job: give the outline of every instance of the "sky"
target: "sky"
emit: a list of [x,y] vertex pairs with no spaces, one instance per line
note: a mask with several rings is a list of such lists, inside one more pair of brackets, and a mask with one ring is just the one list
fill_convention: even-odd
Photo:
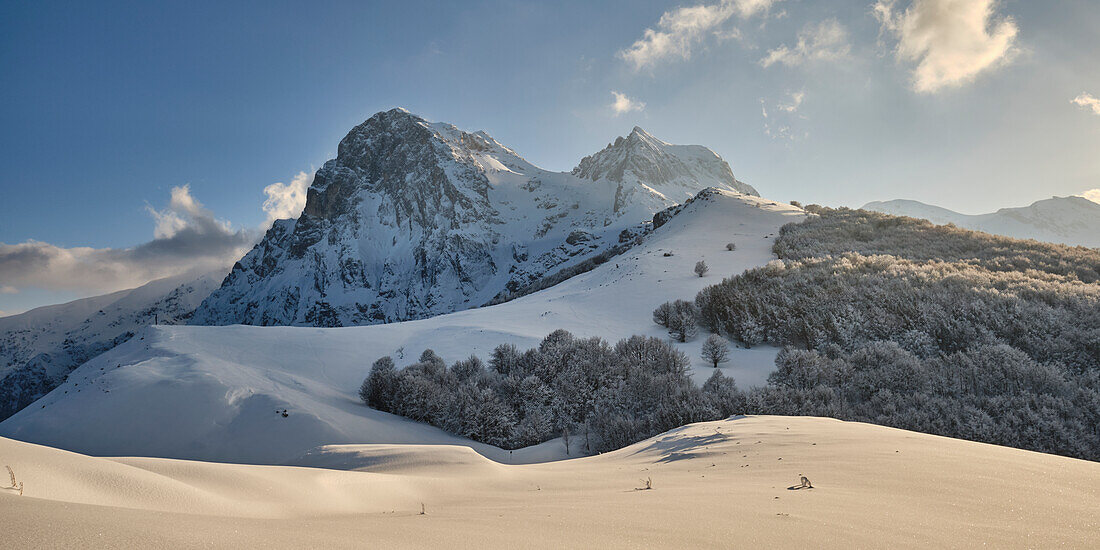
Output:
[[0,315],[134,286],[183,271],[230,264],[254,243],[274,218],[297,216],[312,173],[330,157],[347,131],[376,112],[400,105],[425,118],[489,133],[543,169],[566,170],[637,125],[668,142],[708,145],[730,163],[736,176],[772,199],[857,207],[869,201],[906,197],[973,214],[1056,196],[1100,194],[1100,1],[944,0],[750,0],[559,2],[34,2],[0,1]]

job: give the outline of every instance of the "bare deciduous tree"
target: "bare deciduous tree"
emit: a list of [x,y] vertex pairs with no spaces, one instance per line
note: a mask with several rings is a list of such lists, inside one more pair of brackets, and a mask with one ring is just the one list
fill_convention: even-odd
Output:
[[729,357],[729,349],[725,339],[718,335],[712,333],[703,344],[701,355],[703,359],[711,363],[714,368],[718,368],[719,364],[728,361]]

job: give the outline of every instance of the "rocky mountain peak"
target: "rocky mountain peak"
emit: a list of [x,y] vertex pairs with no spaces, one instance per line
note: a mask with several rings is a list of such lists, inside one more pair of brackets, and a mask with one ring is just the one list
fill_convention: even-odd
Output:
[[706,147],[695,145],[674,145],[660,140],[636,125],[628,136],[618,138],[598,153],[584,158],[572,172],[576,176],[592,180],[607,180],[618,183],[631,181],[640,183],[676,202],[688,199],[702,188],[717,187],[748,194],[757,195],[755,189],[737,180],[729,166],[721,157]]
[[261,242],[237,264],[221,286],[195,311],[194,324],[233,324],[338,326],[390,322],[438,315],[502,300],[549,280],[557,281],[593,258],[630,243],[653,214],[712,186],[737,192],[756,192],[735,180],[727,164],[705,147],[670,145],[639,129],[585,160],[571,173],[550,172],[533,165],[483,131],[468,133],[449,124],[428,121],[400,108],[377,113],[354,128],[340,142],[337,156],[317,170],[300,218],[276,222]]

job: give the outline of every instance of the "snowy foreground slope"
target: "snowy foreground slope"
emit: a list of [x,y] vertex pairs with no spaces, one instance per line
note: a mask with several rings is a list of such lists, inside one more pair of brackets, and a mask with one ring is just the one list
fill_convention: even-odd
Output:
[[[0,514],[7,526],[3,544],[15,548],[359,548],[363,547],[534,548],[877,548],[1094,548],[1100,523],[1099,463],[858,423],[808,417],[753,416],[688,425],[605,455],[551,463],[515,466],[496,463],[459,446],[370,445],[360,451],[372,459],[362,471],[224,464],[145,458],[96,458],[0,438],[0,455],[24,484],[24,494],[0,488]],[[800,474],[809,477],[814,489],[797,489]],[[648,478],[652,489],[637,490]]]
[[76,367],[95,356],[127,340],[144,327],[155,323],[168,324],[186,323],[202,300],[218,287],[229,267],[224,270],[200,274],[189,273],[153,281],[137,288],[36,309],[17,315],[0,318],[0,419],[6,418],[56,387]]
[[1083,246],[1096,248],[1100,247],[1100,204],[1081,197],[1059,197],[1038,201],[1026,207],[1000,209],[996,212],[977,215],[966,215],[944,208],[910,200],[877,201],[866,204],[861,208],[893,215],[927,219],[936,224],[954,224],[962,228],[1023,239],[1031,239],[1062,244]]
[[[379,443],[456,443],[471,446],[490,457],[508,460],[507,452],[456,438],[434,428],[365,408],[355,394],[374,359],[391,354],[399,365],[412,364],[424,348],[432,348],[450,363],[475,353],[484,358],[497,345],[508,342],[530,348],[554,329],[565,328],[580,336],[600,336],[612,341],[635,334],[665,335],[650,319],[653,308],[668,299],[693,298],[699,289],[729,275],[770,262],[772,240],[780,226],[804,217],[797,207],[728,191],[706,190],[636,246],[595,269],[554,286],[507,303],[415,321],[359,327],[332,328],[231,326],[221,327],[181,326],[151,327],[132,340],[80,366],[66,383],[0,425],[1,436],[97,455],[151,456],[268,464],[309,462],[304,453],[320,445]],[[773,366],[775,349],[736,350],[726,372],[743,386],[762,383]],[[558,457],[559,449],[535,448],[515,452],[510,459],[516,462]],[[710,372],[699,357],[700,338],[681,346],[692,357],[700,383]],[[712,267],[709,277],[699,278],[691,269],[700,258]],[[737,251],[726,251],[727,242],[735,242]],[[286,408],[288,417],[275,413]]]

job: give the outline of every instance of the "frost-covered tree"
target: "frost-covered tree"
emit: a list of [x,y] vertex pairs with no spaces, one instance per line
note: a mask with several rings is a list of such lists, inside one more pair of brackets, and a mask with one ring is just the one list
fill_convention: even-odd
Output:
[[702,358],[713,365],[714,368],[718,368],[719,364],[729,361],[729,348],[724,338],[716,334],[710,334],[703,344],[701,354]]
[[456,362],[451,368],[451,371],[460,382],[468,382],[475,383],[484,373],[484,366],[482,362],[478,357],[471,355],[468,359]]
[[384,410],[388,410],[392,401],[396,388],[397,374],[394,362],[390,356],[384,356],[375,361],[368,376],[361,386],[359,394],[364,403],[373,408]]
[[685,342],[697,335],[698,323],[698,311],[694,303],[683,300],[663,303],[654,310],[653,317],[655,323],[666,328],[671,336],[679,342]]
[[664,327],[669,327],[673,312],[672,302],[665,302],[657,307],[653,312],[653,320],[655,324]]
[[709,272],[709,268],[704,260],[699,260],[695,265],[693,270],[699,277],[703,277]]

